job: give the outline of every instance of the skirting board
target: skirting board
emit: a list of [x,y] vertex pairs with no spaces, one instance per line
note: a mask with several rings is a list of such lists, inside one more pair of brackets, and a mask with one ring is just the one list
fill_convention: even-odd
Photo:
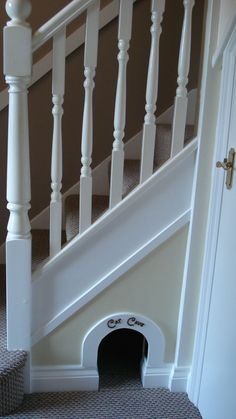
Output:
[[[51,392],[74,391],[98,391],[99,385],[99,375],[97,369],[92,369],[84,368],[80,365],[61,365],[59,366],[49,366],[33,367],[31,373],[31,388],[32,392]],[[168,388],[172,369],[172,364],[167,364],[163,367],[159,368],[147,368],[144,361],[141,371],[141,380],[144,388],[156,388],[163,387]]]
[[190,367],[176,367],[174,366],[170,375],[169,388],[172,392],[186,392],[187,390],[188,379],[190,374]]
[[172,364],[167,364],[163,367],[159,368],[152,368],[147,366],[146,360],[145,359],[141,368],[141,381],[144,388],[159,388],[161,387],[168,388],[169,384],[170,376],[172,369]]
[[33,367],[31,373],[31,388],[32,392],[51,392],[74,391],[97,391],[99,386],[99,377],[97,369],[92,369],[84,368],[80,365],[60,365],[58,366],[51,366]]

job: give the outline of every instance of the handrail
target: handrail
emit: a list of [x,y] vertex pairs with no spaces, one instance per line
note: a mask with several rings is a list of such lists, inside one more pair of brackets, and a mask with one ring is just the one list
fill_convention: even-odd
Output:
[[32,41],[32,51],[35,51],[51,38],[59,31],[66,26],[78,16],[84,12],[95,0],[73,0],[73,1],[56,14],[44,24],[34,33]]

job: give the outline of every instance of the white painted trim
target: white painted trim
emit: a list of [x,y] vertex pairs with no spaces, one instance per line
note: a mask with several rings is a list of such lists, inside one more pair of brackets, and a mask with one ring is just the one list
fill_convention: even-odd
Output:
[[[144,358],[141,368],[141,380],[144,388],[168,387],[168,382],[171,369],[171,365],[164,364],[165,346],[165,338],[163,332],[157,324],[145,316],[131,312],[122,312],[120,313],[113,313],[96,323],[88,332],[85,336],[82,345],[82,364],[85,369],[88,368],[95,369],[97,366],[97,355],[99,346],[102,340],[109,334],[115,330],[123,329],[134,330],[142,334],[145,338],[148,344],[148,351],[147,358]],[[134,318],[137,322],[135,324]],[[130,324],[130,319],[132,320]]]
[[[195,338],[192,368],[188,388],[188,394],[193,403],[198,404],[200,389],[206,341],[210,305],[214,276],[214,271],[219,229],[224,183],[224,177],[222,173],[216,170],[213,164],[212,171],[212,183],[210,205],[207,228],[206,246],[204,255],[200,294],[198,314]],[[228,43],[225,47],[221,80],[220,103],[216,131],[217,135],[216,142],[216,149],[213,161],[221,160],[227,153],[228,140],[232,102],[232,94],[236,68],[236,20],[233,32],[229,36]]]
[[[32,367],[31,373],[32,387],[31,392],[52,392],[75,391],[97,391],[99,387],[99,376],[97,368],[92,370],[84,368],[80,365],[57,365],[55,366],[36,366]],[[166,364],[164,367],[156,368],[147,367],[144,360],[141,370],[141,381],[144,388],[149,388],[168,387],[169,379],[171,371],[171,364]]]
[[75,19],[90,7],[94,2],[94,0],[73,0],[64,7],[35,31],[32,38],[32,50],[33,52],[40,48],[44,44],[49,40],[58,32],[64,28]]
[[148,343],[148,353],[141,366],[141,380],[144,388],[168,387],[172,365],[164,363],[165,347],[165,338],[163,333],[159,326],[152,320],[140,314],[131,312],[122,312],[118,313],[113,313],[100,320],[89,329],[84,338],[82,344],[82,361],[80,365],[64,365],[32,367],[32,392],[69,391],[85,391],[98,390],[99,386],[99,375],[97,365],[98,350],[101,342],[107,335],[116,330],[123,329],[134,330],[142,334]]
[[[52,51],[51,51],[33,65],[33,70],[32,79],[29,86],[31,86],[35,83],[52,69]],[[66,41],[66,57],[70,55],[74,51],[82,45],[84,44],[85,34],[85,24],[69,35]],[[118,16],[119,6],[118,0],[113,0],[110,4],[103,8],[100,12],[100,20],[99,29],[101,29],[109,23]],[[5,89],[0,92],[0,111],[4,109],[8,104],[8,91],[9,90]]]
[[[76,237],[64,247],[60,253],[43,265],[33,274],[32,295],[34,307],[32,323],[33,343],[37,341],[52,331],[51,322],[58,326],[58,319],[64,320],[71,315],[70,310],[71,305],[92,287],[96,284],[100,285],[102,281],[109,273],[113,276],[113,271],[126,261],[127,255],[131,255],[151,240],[159,233],[189,210],[195,159],[196,139],[177,156],[164,165],[147,181],[136,189],[114,209],[106,213],[83,234]],[[115,234],[116,240],[120,240],[124,245],[116,247],[107,260],[107,246],[111,245]],[[137,223],[141,225],[145,212],[149,221],[144,229],[137,229]],[[88,264],[88,249],[96,260],[96,269],[94,264]],[[127,232],[127,228],[131,229],[130,240],[124,242],[124,236]],[[169,193],[173,198],[175,205],[168,206]],[[156,211],[160,211],[161,217],[156,217]],[[55,304],[51,305],[51,298],[55,299]],[[177,202],[174,196],[178,197]]]
[[39,329],[32,335],[32,344],[35,344],[50,333],[63,322],[81,309],[95,298],[99,294],[118,279],[139,262],[145,258],[148,254],[161,245],[189,222],[190,218],[190,210],[188,210],[179,217],[172,223],[156,235],[153,239],[146,243],[131,255],[121,264],[115,267],[113,271],[110,272],[82,294],[65,310],[60,312],[58,316],[54,317],[51,321],[44,325],[43,329]]
[[[94,168],[92,172],[93,182],[93,194],[99,195],[103,195],[107,196],[109,193],[109,181],[108,176],[109,168],[111,160],[111,156],[106,157],[99,165]],[[139,159],[141,154],[141,149],[142,131],[140,131],[124,144],[125,152],[125,157],[128,159]],[[48,205],[46,208],[34,217],[31,221],[31,229],[48,229],[49,227],[50,208]],[[63,206],[66,198],[70,195],[75,194],[79,194],[80,186],[80,182],[78,181],[63,194],[62,198],[62,202]],[[0,247],[0,263],[5,265],[5,242]],[[63,228],[65,221],[63,218]]]
[[[205,159],[207,144],[206,140],[207,130],[207,124],[209,120],[208,111],[209,113],[209,90],[212,80],[211,54],[212,40],[215,34],[212,33],[213,17],[212,6],[215,0],[208,5],[208,10],[206,26],[207,30],[205,38],[205,44],[203,72],[201,85],[200,89],[201,93],[200,98],[200,110],[198,128],[199,145],[196,162],[191,201],[191,206],[192,210],[187,244],[181,296],[178,323],[175,359],[175,368],[189,367],[189,361],[186,357],[187,348],[189,348],[192,331],[187,319],[191,319],[192,327],[195,327],[195,322],[197,314],[192,311],[197,298],[196,293],[197,287],[194,268],[194,264],[199,255],[199,239],[198,234],[202,227],[199,223],[203,222],[198,215],[202,209],[202,194],[205,187],[200,176],[202,170],[206,164]],[[203,238],[203,247],[205,242]]]
[[75,391],[93,391],[98,389],[99,381],[99,377],[97,369],[86,369],[79,365],[57,365],[53,366],[36,366],[32,367],[31,374],[32,392],[52,392]]
[[[93,194],[102,195],[109,195],[109,183],[107,175],[111,161],[111,155],[105,159],[97,166],[93,169],[92,173],[93,181]],[[125,159],[140,160],[141,155],[142,139],[142,129],[124,144],[125,155]],[[48,227],[49,223],[49,206],[39,214],[31,220],[32,229],[43,229]],[[187,123],[191,125],[192,124],[194,125],[195,112],[197,100],[197,89],[194,89],[189,92],[188,113],[188,117]],[[166,124],[172,124],[173,108],[173,104],[169,109],[157,118],[157,124],[161,123]],[[76,183],[64,193],[62,198],[63,203],[67,197],[72,194],[79,194],[80,187],[80,183],[79,181]]]
[[[112,313],[99,321],[91,327],[85,336],[82,343],[82,364],[84,368],[89,368],[93,369],[97,367],[97,356],[99,345],[104,338],[113,331],[121,329],[135,330],[143,335],[147,341],[148,347],[147,366],[151,368],[158,368],[163,366],[165,350],[165,339],[164,334],[159,326],[154,321],[139,313],[127,312],[120,312],[118,313]],[[130,318],[136,318],[137,324],[133,321],[129,324]],[[108,327],[111,323],[112,328]]]
[[[108,157],[92,170],[93,184],[93,194],[102,195],[109,195],[109,182],[107,174],[109,170],[109,166],[111,161],[111,156]],[[140,160],[142,141],[142,131],[140,131],[124,144],[125,154],[125,158],[128,159]],[[48,229],[49,223],[49,206],[48,206],[31,220],[31,229]],[[197,89],[193,89],[189,94],[187,124],[194,124],[194,118],[197,99]],[[173,116],[173,105],[157,118],[157,124],[171,124]],[[75,194],[79,194],[80,186],[80,182],[78,181],[62,195],[63,206],[68,195]],[[0,263],[5,264],[5,243],[0,246]],[[106,8],[102,9],[105,11]]]
[[162,182],[163,178],[170,174],[185,161],[194,153],[195,153],[198,147],[198,141],[195,137],[183,150],[172,159],[166,162],[146,181],[142,185],[138,185],[133,191],[113,209],[107,212],[102,216],[89,228],[83,233],[72,240],[65,246],[63,248],[60,253],[55,256],[51,259],[46,261],[44,265],[41,265],[41,268],[36,271],[33,276],[35,280],[47,269],[55,264],[57,260],[61,258],[69,249],[69,248],[73,246],[76,241],[82,241],[86,238],[88,238],[99,230],[101,230],[107,222],[108,217],[110,222],[115,218],[139,198],[139,192],[143,193],[151,188],[158,183]]
[[177,367],[173,366],[171,374],[170,373],[169,389],[174,392],[186,392],[187,388],[188,380],[190,372],[190,367]]
[[226,28],[220,43],[217,48],[212,58],[212,66],[213,68],[219,63],[223,56],[223,54],[229,42],[231,36],[236,24],[236,12],[235,15],[231,21]]
[[[109,181],[108,176],[109,168],[111,161],[111,155],[105,159],[97,166],[93,169],[92,173],[93,183],[93,194],[107,196],[109,193]],[[140,158],[141,150],[142,131],[140,131],[124,144],[125,151],[125,155],[127,159],[136,159]],[[49,205],[41,212],[35,217],[31,221],[31,229],[43,229],[48,228],[49,222]],[[78,181],[63,194],[62,201],[64,206],[65,199],[70,195],[79,194],[80,188],[80,181]],[[1,254],[1,247],[0,252]]]
[[141,381],[144,388],[157,388],[161,387],[168,388],[169,384],[170,376],[172,368],[172,364],[166,364],[165,363],[163,367],[156,368],[150,367],[147,365],[147,361],[145,358],[144,361],[141,367]]

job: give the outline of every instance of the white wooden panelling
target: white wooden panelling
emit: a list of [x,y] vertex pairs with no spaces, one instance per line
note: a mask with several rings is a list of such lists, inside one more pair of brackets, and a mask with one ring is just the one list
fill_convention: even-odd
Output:
[[59,325],[65,320],[82,308],[91,301],[104,290],[111,285],[124,274],[142,260],[149,254],[171,237],[188,223],[190,219],[190,210],[188,210],[182,214],[175,220],[167,226],[149,241],[145,243],[137,250],[132,254],[128,256],[124,262],[120,264],[92,286],[77,299],[64,311],[47,323],[44,328],[40,330],[33,335],[33,342],[35,343],[55,329]]
[[188,100],[187,93],[187,87],[189,70],[190,66],[191,44],[192,11],[194,4],[195,0],[184,0],[184,18],[182,30],[180,49],[179,55],[178,70],[178,78],[177,80],[178,86],[176,91],[175,104],[172,133],[172,140],[171,157],[175,156],[182,149],[184,145],[184,140],[186,120]]
[[[113,282],[113,274],[119,267],[122,274],[122,266],[130,258],[126,255],[135,255],[143,247],[154,240],[164,230],[178,219],[188,213],[190,206],[190,201],[195,160],[196,141],[194,141],[171,161],[167,162],[160,170],[141,186],[137,188],[118,206],[99,219],[86,233],[74,239],[54,258],[34,274],[33,291],[34,310],[33,315],[33,341],[37,342],[43,336],[49,333],[81,306],[87,303],[96,293],[96,287],[103,289],[103,279],[110,280],[109,275]],[[173,206],[169,203],[172,196]],[[107,251],[109,247],[109,258],[107,258]],[[128,233],[129,240],[124,240]],[[54,305],[50,304],[53,297]],[[137,229],[137,225],[144,227]],[[146,221],[144,226],[143,221],[144,217]],[[160,216],[156,217],[157,212]]]
[[62,200],[61,196],[62,178],[62,121],[63,109],[62,105],[64,100],[65,78],[65,54],[66,32],[64,28],[53,37],[53,60],[52,83],[52,92],[53,110],[52,110],[54,121],[52,147],[51,174],[51,187],[52,189],[50,207],[50,257],[54,256],[61,248],[62,213]]
[[131,35],[132,24],[133,0],[120,0],[120,7],[119,15],[118,46],[119,50],[118,59],[119,65],[115,104],[114,127],[114,138],[112,154],[110,198],[109,206],[112,208],[121,201],[122,197],[123,178],[124,158],[124,145],[123,141],[126,116],[126,71],[128,59],[128,52]]
[[80,206],[79,229],[80,233],[82,233],[91,225],[92,203],[92,183],[91,168],[90,166],[92,161],[91,156],[92,156],[93,136],[93,104],[92,100],[94,85],[94,79],[97,62],[98,37],[99,21],[99,13],[100,1],[96,0],[92,6],[87,10],[86,33],[85,44],[84,63],[85,71],[84,69],[85,80],[84,84],[85,92],[84,106],[81,149],[81,164],[82,162],[80,181]]
[[149,61],[146,92],[146,104],[145,108],[146,112],[143,129],[143,134],[142,153],[141,162],[140,183],[142,183],[152,175],[153,171],[153,163],[155,143],[156,133],[156,119],[155,114],[158,89],[159,65],[159,44],[160,36],[162,31],[161,24],[165,7],[165,0],[152,0],[151,18],[152,22],[151,31],[151,47]]

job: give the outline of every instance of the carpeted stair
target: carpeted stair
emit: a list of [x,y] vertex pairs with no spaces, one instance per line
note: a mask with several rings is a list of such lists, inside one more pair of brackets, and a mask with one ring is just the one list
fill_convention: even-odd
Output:
[[73,419],[185,419],[202,419],[199,411],[188,399],[186,393],[172,393],[166,389],[143,389],[140,379],[140,361],[142,356],[143,336],[139,333],[132,330],[121,329],[113,332],[104,338],[99,347],[98,362],[100,380],[99,381],[99,392],[86,392],[46,393],[26,395],[23,403],[17,411],[7,418],[28,419],[64,418]]
[[26,352],[22,351],[8,351],[6,343],[6,301],[5,294],[6,296],[5,277],[5,266],[0,265],[0,415],[5,415],[17,408],[22,401],[24,393],[24,369],[27,358]]
[[[23,397],[24,389],[23,375],[27,357],[26,353],[22,351],[9,352],[6,348],[6,321],[5,298],[5,269],[1,265],[0,285],[1,289],[0,300],[0,415],[6,415],[17,407],[21,402]],[[79,231],[79,195],[69,195],[65,202],[65,231],[62,232],[62,244],[72,239]],[[170,156],[171,142],[171,125],[157,125],[156,142],[154,157],[154,171],[158,169]],[[36,270],[49,256],[49,232],[46,230],[32,230],[32,270]],[[123,199],[139,184],[140,160],[130,160],[125,160],[124,166]],[[95,222],[108,209],[109,203],[109,196],[104,196],[94,195],[92,202],[92,222]],[[185,136],[185,144],[187,144],[193,136],[193,126],[187,126]],[[116,387],[115,383],[108,381],[106,385]],[[101,374],[101,382],[106,382],[107,376],[103,379],[103,374]],[[137,380],[133,390],[137,391]],[[11,416],[14,417],[30,417],[28,416]],[[106,175],[110,177],[110,169]],[[96,417],[106,417],[104,416],[93,416]]]

